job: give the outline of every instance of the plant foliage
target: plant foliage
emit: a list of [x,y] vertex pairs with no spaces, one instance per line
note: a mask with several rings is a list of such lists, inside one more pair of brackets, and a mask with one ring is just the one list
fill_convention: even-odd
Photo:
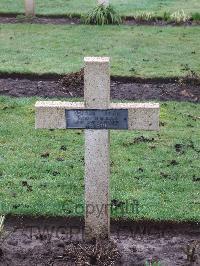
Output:
[[137,13],[134,17],[134,19],[137,21],[150,21],[154,19],[155,17],[153,12],[149,12],[143,11],[145,12]]
[[190,20],[190,16],[187,15],[184,11],[185,10],[179,10],[181,11],[177,11],[172,14],[171,13],[170,20],[175,22],[177,23],[186,22]]
[[86,24],[95,24],[99,25],[114,24],[119,24],[122,22],[121,17],[119,14],[112,5],[105,6],[103,5],[98,5],[98,6],[91,10],[84,18],[85,25]]
[[5,217],[4,216],[0,216],[0,235],[2,233],[3,229],[4,221]]
[[192,20],[196,21],[200,21],[200,13],[198,12],[194,13],[192,15]]

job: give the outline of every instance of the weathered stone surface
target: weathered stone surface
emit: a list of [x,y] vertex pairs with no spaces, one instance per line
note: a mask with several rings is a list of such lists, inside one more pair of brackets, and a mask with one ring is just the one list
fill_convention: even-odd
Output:
[[109,181],[110,169],[109,146],[109,130],[85,130],[85,206],[86,210],[85,217],[85,236],[86,240],[92,240],[96,238],[100,238],[105,239],[109,237],[110,229],[110,219],[109,196]]
[[25,15],[28,16],[35,16],[35,0],[25,0]]
[[35,128],[38,129],[46,128],[47,129],[56,129],[56,128],[60,129],[64,129],[66,128],[65,109],[83,109],[84,107],[84,103],[69,102],[53,101],[37,101],[35,105],[36,111]]
[[[155,103],[111,103],[109,108],[114,109],[128,109],[128,130],[159,130],[159,104]],[[65,109],[84,109],[84,102],[72,102],[50,101],[40,101],[35,104],[36,110],[36,128],[46,128],[51,129],[58,128],[62,129],[66,128]]]
[[159,113],[160,107],[158,103],[111,103],[110,108],[119,109],[128,109],[128,129],[131,130],[146,130],[150,131],[151,130],[155,130],[153,131],[159,130]]
[[84,74],[84,93],[85,107],[88,108],[93,108],[97,109],[108,108],[108,107],[110,103],[110,77],[109,58],[107,57],[87,57],[83,59],[85,63]]
[[[102,238],[104,239],[109,237],[110,229],[110,214],[109,201],[110,203],[109,194],[109,181],[110,169],[109,146],[109,130],[85,130],[85,206],[86,210],[85,219],[85,236],[86,240],[91,240],[95,238]],[[85,64],[84,73],[84,93],[85,107],[98,109],[109,108],[110,102],[110,73],[109,58],[97,58],[89,57],[84,59]],[[92,211],[88,208],[92,208]]]

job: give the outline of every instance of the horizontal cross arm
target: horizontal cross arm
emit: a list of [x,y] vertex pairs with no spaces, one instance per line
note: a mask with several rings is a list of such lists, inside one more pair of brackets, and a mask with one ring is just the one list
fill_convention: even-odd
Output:
[[[72,102],[50,101],[39,101],[35,103],[36,111],[36,120],[35,127],[38,129],[67,129],[66,121],[67,121],[66,117],[65,110],[81,109],[85,109],[83,102]],[[117,109],[115,110],[123,109],[128,109],[128,130],[159,130],[159,104],[155,103],[110,103],[110,109]]]

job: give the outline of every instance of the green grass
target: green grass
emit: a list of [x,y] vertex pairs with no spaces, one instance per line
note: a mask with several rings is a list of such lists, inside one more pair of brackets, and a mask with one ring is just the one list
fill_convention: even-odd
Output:
[[[119,11],[121,15],[132,16],[138,12],[148,11],[155,12],[156,15],[162,15],[166,12],[174,12],[178,10],[182,9],[188,14],[195,12],[200,12],[200,4],[199,0],[164,0],[166,1],[158,0],[111,0],[110,3],[116,7]],[[86,13],[97,4],[97,0],[43,0],[36,0],[36,14],[44,15],[63,14],[61,15],[84,14]],[[20,0],[0,0],[0,13],[24,13],[24,1]]]
[[[199,161],[200,157],[200,120],[195,117],[200,117],[200,104],[167,102],[161,104],[161,112],[160,119],[162,123],[160,132],[118,131],[111,131],[111,198],[124,202],[131,203],[134,199],[139,201],[139,215],[129,212],[126,216],[132,219],[179,220],[200,220],[200,184],[198,180],[200,171]],[[0,213],[43,215],[77,215],[74,211],[77,204],[83,204],[84,186],[84,135],[82,130],[34,130],[34,105],[37,98],[22,98],[18,99],[0,96],[0,194],[1,204]],[[147,142],[136,141],[141,136],[147,138]],[[175,144],[181,144],[181,149],[178,153],[175,149]]]
[[83,65],[83,56],[111,56],[111,73],[114,75],[148,77],[168,77],[185,76],[191,70],[199,74],[200,70],[200,52],[199,48],[200,38],[200,31],[198,27],[168,27],[164,28],[158,27],[140,26],[136,27],[126,26],[89,26],[83,25],[75,26],[71,25],[65,26],[44,25],[17,24],[13,25],[0,25],[0,72],[37,73],[68,73],[74,71],[78,71]]

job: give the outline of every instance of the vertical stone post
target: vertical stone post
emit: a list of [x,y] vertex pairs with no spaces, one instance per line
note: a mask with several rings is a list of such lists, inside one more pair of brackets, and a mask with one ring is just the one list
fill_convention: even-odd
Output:
[[104,5],[106,8],[109,4],[109,0],[98,0],[98,5]]
[[25,0],[25,15],[28,16],[35,16],[35,0]]
[[[109,147],[109,130],[98,130],[85,130],[85,212],[85,237],[86,241],[91,241],[95,239],[104,239],[109,238],[110,228],[110,219],[109,196],[109,180],[110,170]],[[88,57],[84,59],[85,63],[84,84],[84,90],[85,108],[92,109],[105,109],[110,107],[110,79],[109,58]]]

